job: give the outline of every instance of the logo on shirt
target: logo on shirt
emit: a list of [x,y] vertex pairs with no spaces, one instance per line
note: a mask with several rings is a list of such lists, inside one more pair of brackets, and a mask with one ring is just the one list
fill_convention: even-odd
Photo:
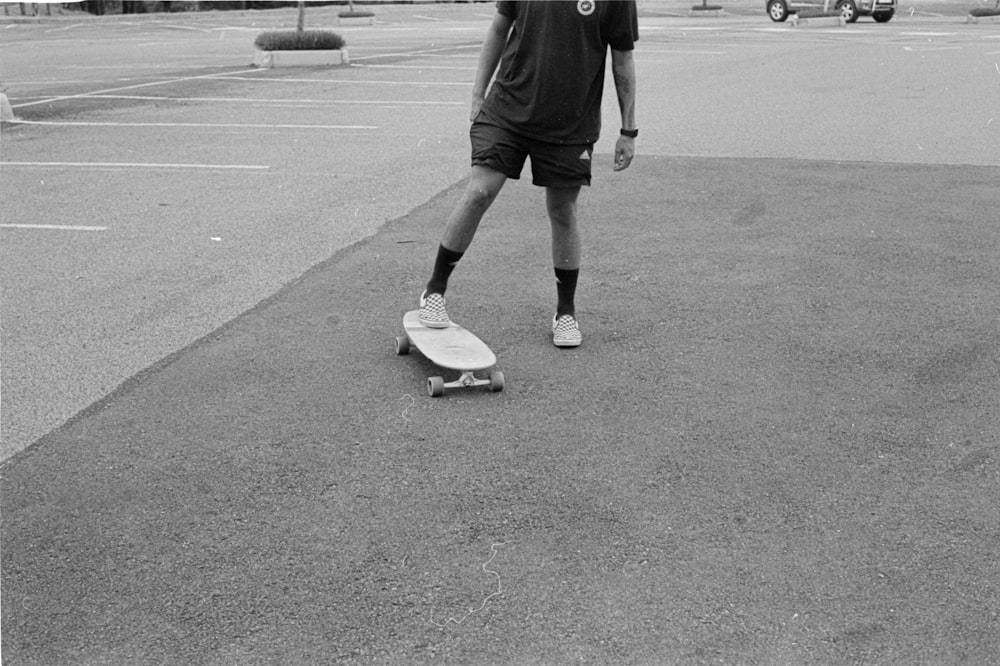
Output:
[[590,16],[594,11],[596,7],[596,0],[578,0],[577,7],[579,13],[583,16]]

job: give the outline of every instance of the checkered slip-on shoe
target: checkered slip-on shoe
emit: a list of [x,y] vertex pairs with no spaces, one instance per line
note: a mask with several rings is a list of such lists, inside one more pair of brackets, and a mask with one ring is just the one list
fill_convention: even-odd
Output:
[[419,322],[423,325],[430,328],[447,328],[451,323],[446,310],[445,303],[445,299],[442,294],[434,293],[427,296],[426,291],[420,296]]
[[580,331],[578,323],[572,315],[566,314],[553,319],[552,325],[553,337],[553,343],[558,347],[578,347],[582,342],[582,335]]

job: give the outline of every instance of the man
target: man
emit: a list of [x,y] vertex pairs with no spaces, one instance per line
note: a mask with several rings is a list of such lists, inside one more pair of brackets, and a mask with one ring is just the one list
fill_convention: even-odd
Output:
[[526,158],[530,157],[534,185],[545,188],[557,292],[557,308],[552,322],[553,342],[558,347],[577,347],[583,342],[575,312],[575,295],[581,261],[581,238],[575,213],[581,186],[590,184],[593,147],[599,136],[607,50],[611,50],[613,75],[621,116],[621,132],[615,148],[614,171],[626,169],[633,159],[636,130],[635,111],[635,73],[632,51],[639,36],[635,0],[501,0],[481,50],[472,96],[471,120],[472,166],[469,182],[461,201],[447,221],[430,280],[420,299],[420,321],[427,327],[442,328],[449,325],[444,296],[450,274],[470,244],[482,218],[508,178],[518,179]]

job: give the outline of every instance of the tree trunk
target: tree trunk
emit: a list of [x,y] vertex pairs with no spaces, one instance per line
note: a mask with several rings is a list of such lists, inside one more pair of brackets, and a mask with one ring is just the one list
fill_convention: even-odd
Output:
[[297,30],[301,33],[304,29],[304,22],[305,0],[298,0],[298,15]]

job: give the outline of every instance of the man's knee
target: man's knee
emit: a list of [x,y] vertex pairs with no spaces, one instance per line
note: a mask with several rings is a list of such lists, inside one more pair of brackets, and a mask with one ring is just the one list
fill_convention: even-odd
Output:
[[481,184],[471,183],[466,192],[465,198],[467,206],[480,212],[485,212],[493,202],[498,194],[498,190],[489,187]]
[[575,213],[575,209],[560,209],[558,210],[550,210],[549,215],[551,223],[556,226],[567,229],[571,229],[575,227],[577,222]]
[[475,169],[465,193],[465,201],[466,205],[480,212],[485,212],[496,198],[505,181],[505,177],[499,173],[482,169]]
[[552,223],[561,226],[573,226],[576,222],[577,190],[563,192],[550,190],[548,194],[547,201],[548,214]]
[[500,189],[503,185],[502,181],[498,182],[494,179],[482,178],[473,178],[470,182],[465,191],[465,201],[466,205],[478,211],[483,212],[493,204],[493,200],[500,194]]

